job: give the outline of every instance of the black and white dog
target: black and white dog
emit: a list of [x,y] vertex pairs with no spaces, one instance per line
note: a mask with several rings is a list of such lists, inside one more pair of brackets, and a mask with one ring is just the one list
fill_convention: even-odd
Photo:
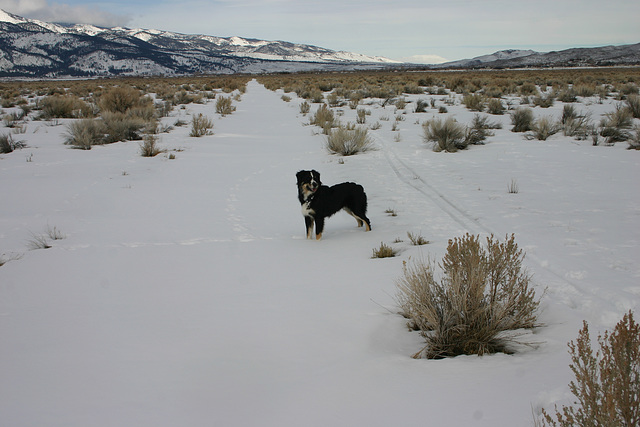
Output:
[[370,220],[366,217],[367,203],[367,197],[362,186],[352,182],[341,183],[330,187],[322,184],[319,172],[312,170],[303,170],[296,173],[299,200],[301,204],[306,227],[307,239],[312,239],[314,221],[316,228],[316,239],[321,240],[325,218],[330,216],[343,209],[357,220],[358,227],[365,225],[366,231],[371,231]]

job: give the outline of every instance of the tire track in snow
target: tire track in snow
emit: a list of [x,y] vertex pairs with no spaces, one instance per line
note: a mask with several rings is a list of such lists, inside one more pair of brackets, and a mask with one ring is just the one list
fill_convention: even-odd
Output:
[[[386,161],[397,177],[406,185],[412,188],[422,195],[425,199],[433,202],[455,222],[471,234],[484,234],[498,236],[493,230],[469,214],[432,185],[412,168],[399,158],[397,154],[392,150],[380,136],[373,135],[380,143],[382,153]],[[593,300],[607,301],[610,305],[612,302],[576,283],[548,265],[548,261],[544,260],[532,253],[527,253],[526,258],[537,264],[537,268],[545,271],[559,281],[554,290],[554,294],[563,297],[563,303],[572,309],[577,309],[581,307],[589,307],[593,304]],[[544,284],[538,283],[542,289]]]
[[384,140],[376,135],[374,135],[382,147],[382,153],[394,173],[403,183],[419,192],[424,198],[433,202],[454,221],[464,229],[473,234],[482,233],[491,234],[495,234],[491,229],[482,223],[456,204],[450,200],[413,169],[398,157],[396,153],[388,147]]

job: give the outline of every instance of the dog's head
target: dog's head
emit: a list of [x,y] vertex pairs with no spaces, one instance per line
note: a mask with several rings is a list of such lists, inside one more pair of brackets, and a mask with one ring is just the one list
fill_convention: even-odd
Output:
[[305,199],[315,193],[322,184],[320,180],[320,173],[314,170],[303,170],[296,173],[297,180],[297,184],[300,194],[304,196]]

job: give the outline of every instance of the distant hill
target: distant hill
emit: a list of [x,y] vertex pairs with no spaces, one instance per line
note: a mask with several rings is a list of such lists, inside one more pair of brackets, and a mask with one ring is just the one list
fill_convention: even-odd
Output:
[[464,69],[487,68],[497,69],[504,68],[545,67],[606,66],[629,65],[640,65],[640,43],[618,46],[609,46],[590,48],[574,48],[565,50],[542,53],[529,50],[505,50],[496,52],[490,55],[485,55],[470,59],[449,62],[432,66],[429,68],[459,68]]

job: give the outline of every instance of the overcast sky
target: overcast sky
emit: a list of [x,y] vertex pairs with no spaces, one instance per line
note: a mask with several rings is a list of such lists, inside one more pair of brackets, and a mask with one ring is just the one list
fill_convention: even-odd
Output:
[[50,0],[0,0],[0,8],[23,17],[53,22],[88,23],[100,26],[123,26],[134,28],[158,29],[190,34],[203,34],[226,37],[233,36],[300,43],[405,61],[430,63],[469,58],[506,49],[531,49],[542,52],[578,47],[630,44],[640,42],[640,0],[407,0],[213,0],[70,0],[58,2]]

